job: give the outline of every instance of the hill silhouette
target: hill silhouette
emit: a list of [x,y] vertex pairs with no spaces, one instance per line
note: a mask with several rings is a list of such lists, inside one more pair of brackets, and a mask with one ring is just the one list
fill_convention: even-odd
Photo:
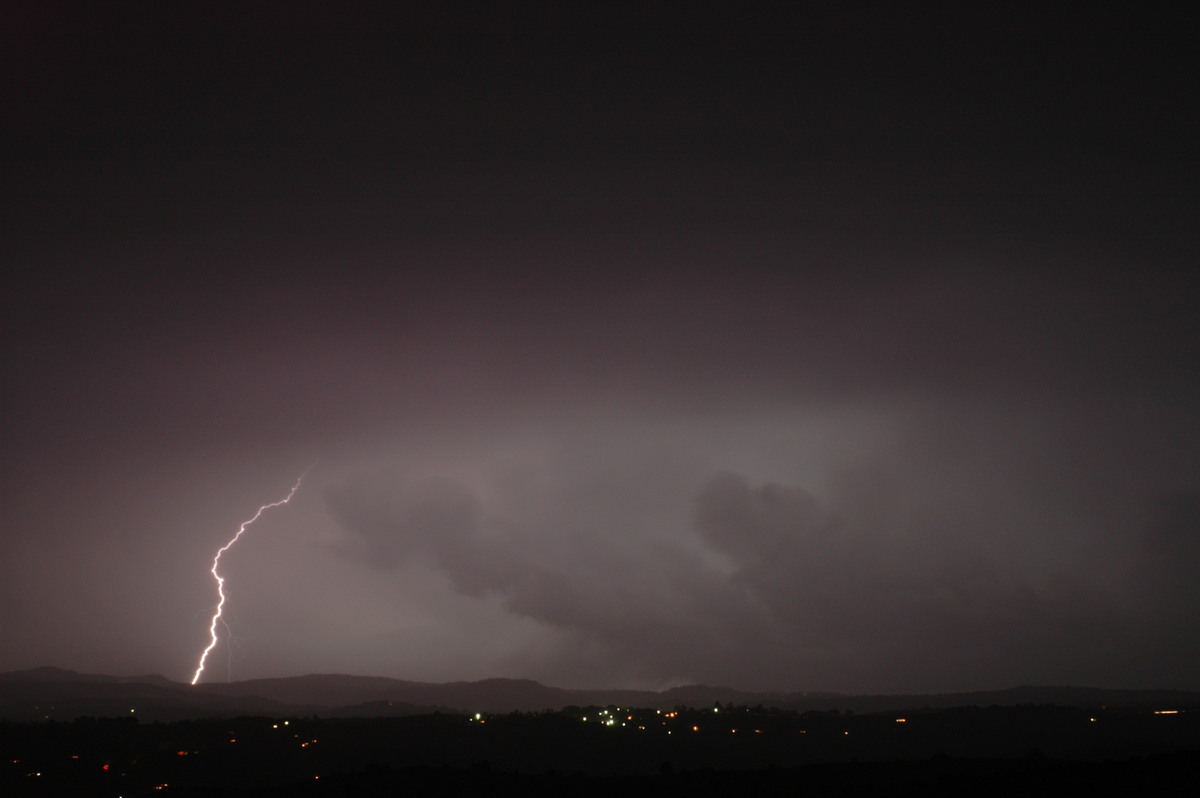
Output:
[[1200,693],[1169,690],[1121,690],[1060,686],[1022,686],[992,691],[915,695],[847,695],[828,693],[782,692],[757,693],[702,685],[683,686],[662,691],[569,689],[547,686],[531,680],[496,678],[470,682],[427,683],[380,677],[339,674],[322,674],[191,685],[156,675],[129,677],[82,673],[50,667],[0,673],[0,718],[16,721],[134,715],[143,720],[176,720],[184,718],[314,714],[330,717],[392,716],[439,712],[535,712],[573,706],[632,706],[666,710],[681,706],[745,705],[795,712],[879,712],[976,706],[1054,705],[1058,706],[1157,709],[1200,709]]

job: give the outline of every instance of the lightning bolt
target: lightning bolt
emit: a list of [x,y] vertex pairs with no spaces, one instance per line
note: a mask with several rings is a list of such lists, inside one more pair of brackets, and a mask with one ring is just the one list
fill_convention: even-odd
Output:
[[224,589],[224,578],[220,575],[218,568],[222,555],[238,541],[250,525],[257,521],[265,511],[288,503],[298,490],[305,476],[315,466],[315,462],[302,473],[285,497],[278,501],[261,506],[252,518],[242,523],[235,535],[215,553],[210,571],[216,582],[219,599],[210,623],[210,642],[200,655],[197,668],[191,681],[192,686],[197,684],[204,670],[207,657],[219,643],[218,624],[224,625],[223,610],[227,598]]

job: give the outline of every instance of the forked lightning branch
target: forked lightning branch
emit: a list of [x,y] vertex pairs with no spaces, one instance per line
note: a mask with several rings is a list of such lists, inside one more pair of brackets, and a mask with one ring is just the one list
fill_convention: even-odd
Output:
[[198,665],[191,681],[192,686],[197,684],[204,670],[207,657],[215,648],[219,642],[218,625],[222,623],[222,615],[227,596],[224,589],[225,581],[218,570],[222,556],[237,542],[251,525],[260,518],[265,511],[288,503],[299,488],[304,478],[312,466],[309,466],[300,476],[285,497],[278,501],[261,506],[252,518],[242,523],[235,535],[215,553],[210,571],[217,584],[218,599],[210,624],[210,641],[199,657]]

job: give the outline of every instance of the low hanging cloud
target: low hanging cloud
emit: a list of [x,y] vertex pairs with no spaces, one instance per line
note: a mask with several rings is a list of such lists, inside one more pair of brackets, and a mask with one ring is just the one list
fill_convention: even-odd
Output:
[[[601,651],[615,662],[625,660],[622,670],[637,678],[697,672],[697,659],[717,662],[730,659],[723,649],[731,639],[747,645],[746,632],[768,622],[759,604],[738,585],[727,581],[685,542],[646,528],[606,528],[584,511],[572,517],[560,494],[523,506],[519,519],[500,511],[500,506],[514,507],[513,496],[499,497],[491,508],[465,483],[442,480],[399,480],[378,474],[346,482],[328,492],[328,506],[347,534],[336,550],[373,568],[433,567],[442,572],[459,593],[477,598],[496,597],[511,614],[541,623],[563,635],[559,662]],[[558,485],[563,494],[573,492],[568,486]]]
[[742,477],[727,473],[716,476],[699,492],[696,525],[704,540],[736,563],[730,578],[758,598],[787,633],[807,645],[883,653],[911,647],[947,651],[1030,636],[1052,636],[1084,607],[1072,606],[1083,598],[1060,591],[1040,591],[1030,584],[1013,553],[982,549],[965,519],[952,526],[936,517],[904,518],[898,506],[891,518],[878,514],[872,519],[879,526],[864,526],[839,508],[823,506],[813,495],[800,488],[769,484],[753,487]]
[[983,513],[971,515],[904,496],[893,475],[881,470],[847,471],[822,498],[799,486],[752,482],[736,472],[719,472],[660,496],[675,523],[604,518],[600,509],[633,489],[599,468],[545,483],[534,492],[502,479],[482,488],[456,480],[402,478],[380,472],[347,481],[327,492],[328,507],[345,532],[337,551],[378,570],[433,567],[462,595],[496,599],[513,617],[534,621],[557,634],[558,646],[519,663],[532,675],[571,673],[597,681],[605,674],[647,683],[688,680],[752,686],[849,688],[866,680],[900,689],[931,679],[951,687],[991,678],[1003,679],[1032,662],[1053,674],[1111,654],[1113,626],[1097,623],[1110,609],[1107,593],[1071,575],[1068,560],[1048,564],[1031,557],[1021,542],[1036,529],[999,537]]

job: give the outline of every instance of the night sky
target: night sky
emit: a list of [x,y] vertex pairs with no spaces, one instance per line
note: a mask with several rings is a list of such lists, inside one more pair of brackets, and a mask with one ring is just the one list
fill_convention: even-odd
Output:
[[208,662],[211,681],[338,672],[432,681],[523,676],[561,687],[664,687],[697,682],[750,689],[919,692],[1045,684],[1200,689],[1200,285],[1200,179],[1193,26],[1168,6],[1065,4],[1043,11],[1006,4],[427,3],[19,3],[8,6],[0,35],[0,249],[4,363],[0,583],[0,671],[48,665],[92,672],[191,679],[216,599],[211,557],[262,504],[278,501],[315,461],[291,503],[268,511],[223,558],[230,638]]

